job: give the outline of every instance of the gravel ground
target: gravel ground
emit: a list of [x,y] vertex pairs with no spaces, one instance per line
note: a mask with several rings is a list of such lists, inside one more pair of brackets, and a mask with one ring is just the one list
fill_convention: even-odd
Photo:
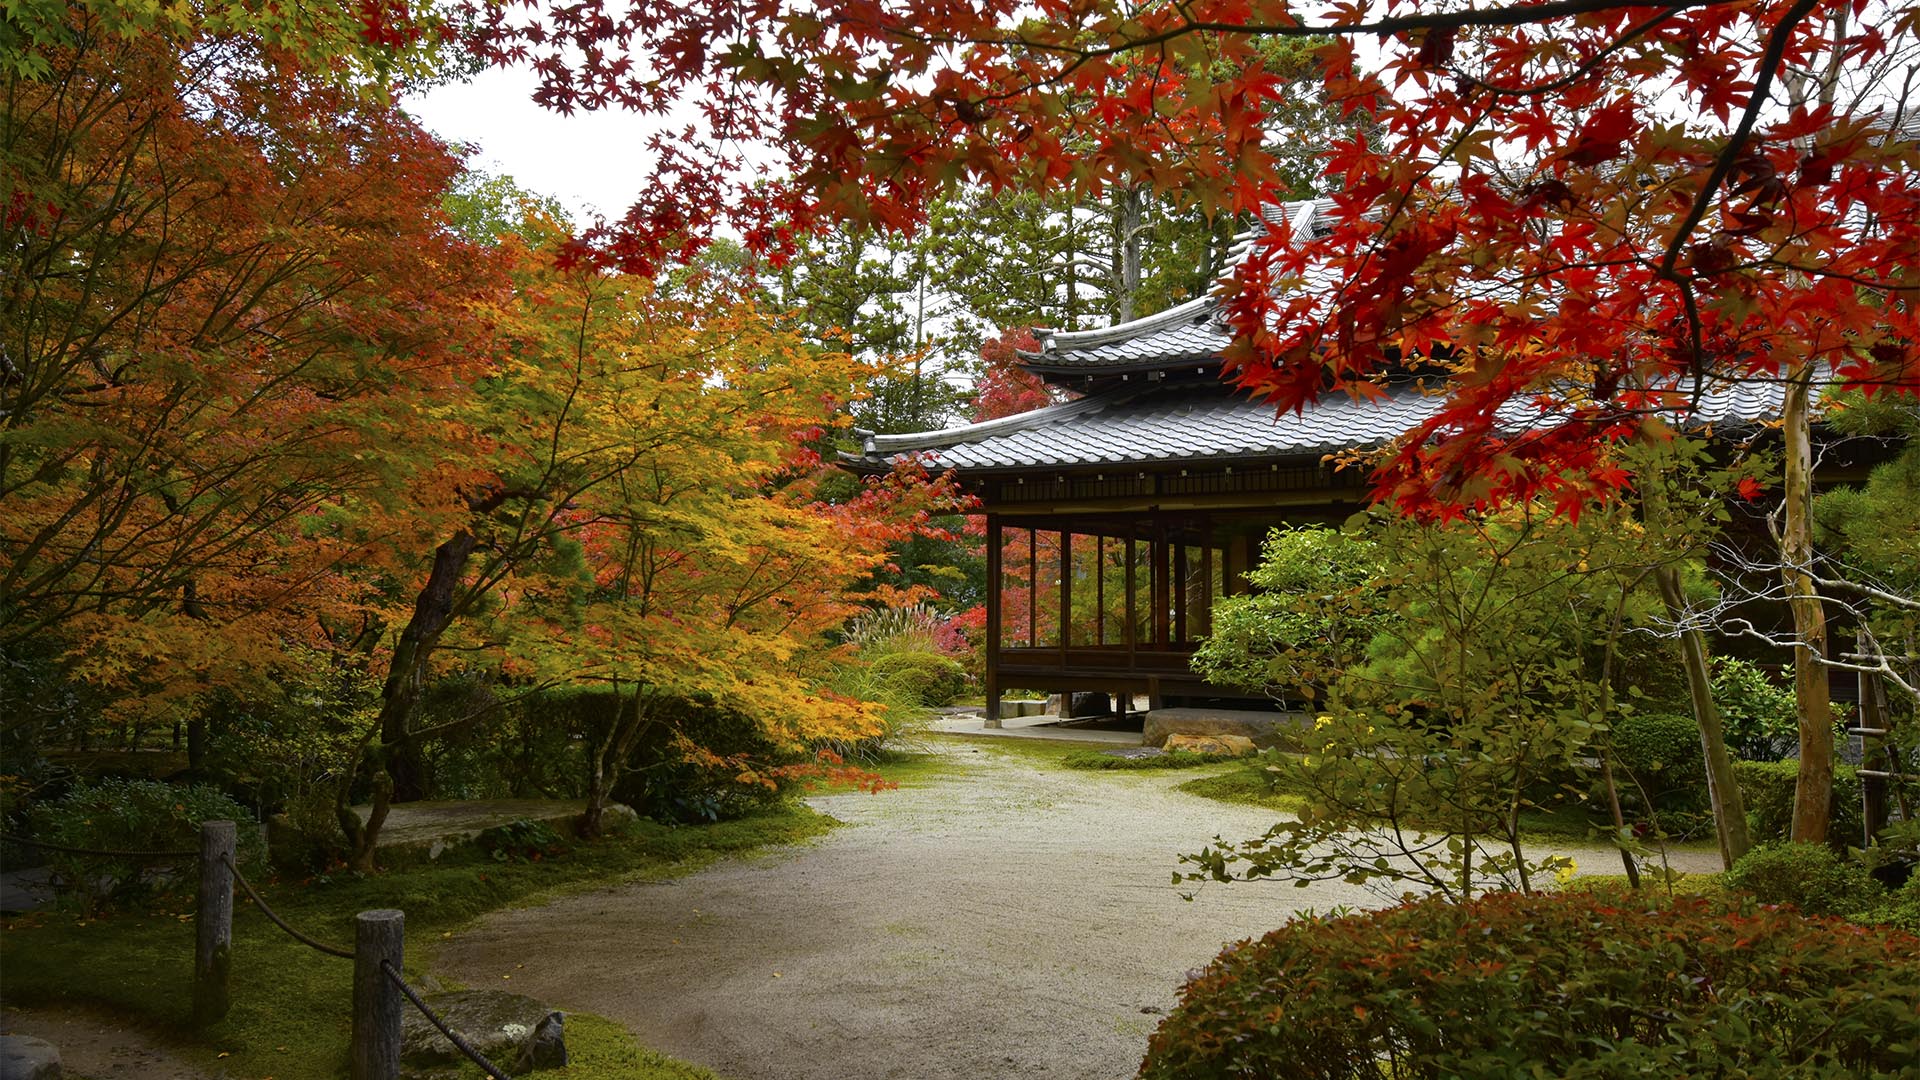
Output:
[[[944,777],[893,793],[817,796],[814,806],[850,824],[818,842],[712,868],[676,881],[624,886],[494,915],[440,945],[440,972],[473,986],[498,985],[571,1009],[603,1014],[632,1028],[642,1043],[738,1080],[981,1080],[998,1077],[1113,1080],[1133,1075],[1159,1014],[1172,1006],[1185,970],[1203,965],[1227,942],[1267,931],[1299,909],[1378,903],[1369,892],[1342,884],[1209,886],[1189,903],[1169,881],[1178,853],[1197,849],[1217,833],[1239,839],[1265,831],[1272,812],[1220,804],[1173,790],[1190,772],[1064,772],[960,740],[935,739],[957,767]],[[1610,867],[1606,852],[1574,852],[1584,867]]]
[[64,1008],[26,1010],[9,1007],[0,1011],[0,1033],[35,1036],[55,1045],[61,1053],[63,1072],[70,1077],[85,1077],[91,1080],[209,1080],[205,1073],[179,1059],[164,1041],[102,1012]]

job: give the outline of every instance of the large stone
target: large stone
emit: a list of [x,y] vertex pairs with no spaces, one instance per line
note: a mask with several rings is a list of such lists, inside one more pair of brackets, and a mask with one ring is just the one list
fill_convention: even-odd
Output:
[[1074,718],[1107,716],[1114,712],[1112,699],[1108,694],[1099,692],[1075,692],[1068,696],[1067,712],[1063,714]]
[[[530,1057],[544,1064],[564,1064],[566,1057],[560,1015],[532,998],[495,990],[464,990],[421,995],[434,1012],[467,1043],[503,1070],[523,1069]],[[410,1004],[403,1009],[401,1063],[412,1074],[467,1062],[467,1058]]]
[[0,1080],[60,1080],[63,1074],[60,1053],[56,1047],[42,1039],[23,1035],[0,1035]]
[[1190,753],[1241,756],[1256,753],[1258,748],[1250,738],[1238,735],[1210,735],[1174,734],[1167,737],[1164,748],[1168,753],[1185,751]]
[[1305,718],[1289,714],[1248,710],[1201,708],[1164,708],[1150,711],[1144,716],[1143,743],[1152,746],[1165,746],[1169,736],[1178,734],[1211,736],[1228,735],[1244,737],[1261,749],[1290,747],[1297,742],[1297,734],[1305,724]]
[[[404,864],[409,860],[430,860],[467,843],[487,829],[521,820],[547,825],[562,837],[574,835],[586,805],[583,800],[497,799],[492,800],[422,801],[392,805],[377,842],[384,864]],[[604,811],[603,822],[608,828],[638,817],[629,806],[612,802]],[[356,806],[352,810],[364,820],[370,813],[370,806]]]

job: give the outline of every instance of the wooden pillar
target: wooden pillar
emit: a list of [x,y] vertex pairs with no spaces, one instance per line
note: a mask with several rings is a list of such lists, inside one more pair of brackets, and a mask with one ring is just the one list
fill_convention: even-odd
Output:
[[1095,602],[1096,622],[1094,640],[1096,647],[1106,645],[1104,586],[1104,534],[1095,534],[1094,564],[1095,570],[1094,582],[1096,595]]
[[1151,543],[1151,581],[1152,623],[1151,634],[1153,644],[1163,649],[1170,644],[1169,599],[1169,571],[1168,564],[1170,548],[1164,526],[1156,529],[1155,536]]
[[986,518],[986,549],[987,609],[985,651],[985,727],[1000,728],[1001,687],[998,669],[1002,644],[1002,622],[1004,613],[1003,536],[1001,523],[997,515],[989,514]]
[[192,1014],[195,1024],[204,1025],[223,1019],[230,1010],[229,980],[232,942],[233,880],[230,862],[236,857],[237,831],[234,821],[212,820],[200,823],[199,876],[195,919],[196,937]]
[[[1068,664],[1068,653],[1073,627],[1071,606],[1073,569],[1071,532],[1063,527],[1059,534],[1059,561],[1061,572],[1058,598],[1059,604],[1059,616],[1057,626],[1059,641],[1059,666],[1064,671]],[[1063,708],[1063,713],[1071,713],[1071,708]],[[1067,697],[1070,702],[1070,692],[1062,691]]]
[[1173,631],[1172,642],[1185,642],[1188,638],[1188,616],[1191,587],[1188,551],[1184,541],[1171,545],[1169,579],[1172,591],[1173,611]]
[[1125,616],[1123,641],[1127,652],[1127,667],[1133,668],[1138,644],[1137,582],[1136,578],[1137,556],[1135,537],[1130,534],[1125,538],[1123,555],[1125,563],[1124,585],[1125,593]]
[[1029,649],[1039,647],[1037,613],[1038,601],[1041,594],[1037,563],[1037,529],[1027,528],[1028,583],[1028,621],[1026,645]]
[[360,912],[355,919],[355,945],[350,1080],[397,1080],[399,1073],[404,999],[383,969],[383,963],[398,972],[403,964],[404,916],[400,910],[382,909]]
[[1216,598],[1213,587],[1213,547],[1208,545],[1200,547],[1199,586],[1197,591],[1200,602],[1194,613],[1194,635],[1197,639],[1211,633],[1211,610]]

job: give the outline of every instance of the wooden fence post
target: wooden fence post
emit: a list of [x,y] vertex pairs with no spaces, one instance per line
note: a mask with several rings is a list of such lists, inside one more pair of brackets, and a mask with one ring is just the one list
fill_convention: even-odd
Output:
[[196,944],[193,993],[193,1017],[195,1024],[209,1024],[224,1018],[230,1009],[229,980],[231,960],[233,897],[233,877],[230,863],[236,856],[236,824],[226,820],[202,821],[196,915]]
[[399,1069],[403,998],[381,967],[388,962],[398,973],[403,961],[404,916],[400,910],[380,909],[358,913],[355,920],[355,942],[351,1063],[351,1080],[397,1080]]

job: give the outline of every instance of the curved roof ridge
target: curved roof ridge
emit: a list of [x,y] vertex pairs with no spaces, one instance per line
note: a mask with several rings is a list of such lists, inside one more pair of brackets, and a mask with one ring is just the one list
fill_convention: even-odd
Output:
[[864,451],[868,454],[897,452],[924,449],[937,445],[963,444],[1044,425],[1061,418],[1099,409],[1120,399],[1113,395],[1091,395],[1081,398],[991,420],[959,425],[927,432],[865,436]]
[[1154,330],[1188,321],[1206,312],[1215,301],[1210,293],[1156,313],[1105,328],[1082,331],[1048,331],[1042,340],[1041,354],[1059,349],[1083,349],[1125,340]]

